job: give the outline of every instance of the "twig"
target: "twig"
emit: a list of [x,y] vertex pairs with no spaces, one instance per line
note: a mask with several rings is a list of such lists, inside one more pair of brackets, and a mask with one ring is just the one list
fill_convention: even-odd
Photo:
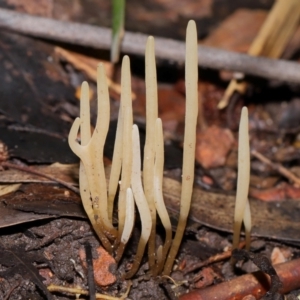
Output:
[[252,150],[251,152],[252,156],[253,156],[258,159],[262,162],[268,165],[274,170],[275,170],[288,179],[299,186],[300,186],[300,178],[299,178],[279,163],[274,163],[262,154],[256,151],[257,150]]
[[[267,291],[270,287],[270,277],[261,271],[260,271],[240,276],[232,280],[206,288],[193,291],[179,297],[179,300],[203,300],[212,299],[233,300],[231,299],[242,300],[246,295],[251,295],[255,296],[255,299],[260,299]],[[273,266],[274,267],[283,285],[279,293],[284,294],[297,289],[300,287],[300,283],[299,279],[300,273],[300,259],[296,259],[285,263]]]
[[[184,273],[185,275],[193,271],[201,268],[210,264],[217,262],[222,261],[231,257],[232,251],[232,249],[228,250],[210,257],[204,261],[197,263],[194,264],[189,267],[185,268]],[[242,249],[245,245],[245,243],[244,241],[239,244],[238,249]],[[196,279],[197,275],[191,280],[196,281],[197,281]]]
[[[79,288],[75,288],[51,284],[46,288],[51,292],[58,292],[74,294],[85,295],[89,295],[89,292],[86,290]],[[115,297],[104,294],[96,293],[96,299],[109,300],[120,300],[127,299],[127,297],[131,288],[132,284],[132,282],[128,281],[127,283],[128,285],[127,289],[125,293],[119,297]]]
[[96,292],[94,276],[93,262],[92,251],[91,245],[88,242],[84,245],[86,254],[86,259],[88,271],[88,278],[89,296],[89,300],[96,300]]
[[277,299],[279,300],[280,296],[281,295],[277,292],[282,288],[282,283],[280,279],[269,258],[263,254],[259,253],[255,253],[242,249],[235,249],[232,251],[232,255],[235,259],[240,260],[248,259],[252,261],[261,271],[269,275],[270,277],[270,288],[263,298],[265,300],[269,299],[273,300]]
[[20,283],[19,281],[18,283],[11,288],[7,293],[4,299],[2,300],[9,300],[10,297],[13,291],[18,287],[19,287]]
[[[106,28],[72,22],[61,21],[20,13],[5,9],[0,9],[0,28],[14,31],[20,33],[36,37],[99,49],[110,49],[111,41],[111,30]],[[298,83],[300,76],[300,69],[298,63],[290,62],[283,60],[277,60],[260,57],[254,57],[244,54],[214,48],[205,46],[199,46],[198,50],[199,64],[200,66],[219,70],[224,69],[261,77],[285,82]],[[157,58],[165,59],[178,62],[183,64],[185,57],[185,45],[183,42],[162,38],[156,38],[156,54]],[[128,54],[144,55],[147,35],[136,33],[126,32],[121,47],[122,51]]]

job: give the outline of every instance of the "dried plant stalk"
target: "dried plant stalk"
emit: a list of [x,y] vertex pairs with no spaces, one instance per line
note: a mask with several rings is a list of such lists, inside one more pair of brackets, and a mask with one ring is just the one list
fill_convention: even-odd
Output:
[[177,227],[176,232],[163,272],[164,275],[169,275],[171,271],[177,253],[183,236],[190,207],[193,188],[194,176],[195,153],[196,139],[196,132],[198,109],[198,75],[197,34],[196,25],[194,21],[189,21],[187,29],[186,40],[186,64],[185,69],[186,91],[186,105],[185,122],[184,141],[183,152],[182,185],[179,220]]

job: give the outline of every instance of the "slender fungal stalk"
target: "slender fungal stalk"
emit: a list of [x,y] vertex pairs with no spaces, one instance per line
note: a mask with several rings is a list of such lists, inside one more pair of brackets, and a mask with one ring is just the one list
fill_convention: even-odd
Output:
[[180,208],[180,214],[175,236],[164,268],[163,275],[169,275],[170,273],[176,256],[185,230],[187,218],[189,213],[192,194],[193,189],[195,156],[196,136],[196,132],[198,109],[198,45],[196,25],[194,21],[189,21],[187,29],[186,40],[186,61],[185,70],[186,92],[186,106],[185,121],[184,142],[183,151],[182,186]]
[[251,229],[252,225],[251,220],[251,212],[250,207],[249,200],[247,197],[247,199],[243,221],[245,229],[245,236],[246,246],[245,246],[247,250],[250,250],[251,236]]
[[[86,151],[87,146],[82,146],[80,145],[76,142],[77,134],[79,130],[81,121],[80,118],[76,118],[70,130],[68,141],[69,141],[69,145],[72,150],[82,161],[85,169],[88,166],[89,158],[88,159],[85,149]],[[93,212],[90,216],[89,214],[88,216],[98,236],[106,250],[110,253],[112,252],[112,248],[110,243],[108,239],[104,233],[105,232],[102,224],[95,218],[94,211]],[[88,169],[87,170],[86,172],[87,178],[89,178],[90,173]],[[91,194],[92,196],[92,192],[91,190]]]
[[112,223],[114,201],[116,196],[116,195],[119,183],[121,171],[122,164],[123,138],[123,125],[124,121],[122,112],[122,108],[121,104],[120,104],[116,134],[112,161],[111,170],[109,181],[108,192],[108,217]]
[[164,266],[165,259],[171,245],[172,239],[172,228],[168,212],[164,203],[162,187],[163,181],[164,155],[164,145],[163,132],[161,118],[157,118],[155,126],[155,153],[154,176],[154,181],[153,185],[155,206],[158,214],[164,227],[166,233],[165,242],[163,246],[157,251],[157,261],[155,271],[153,275],[157,275],[160,274]]
[[[82,185],[84,201],[87,202],[87,197],[91,195],[93,212],[91,216],[91,205],[86,203],[86,207],[93,226],[96,224],[96,231],[104,246],[110,252],[112,251],[110,242],[107,239],[115,240],[117,233],[112,224],[108,218],[107,205],[107,191],[103,160],[103,150],[109,124],[109,98],[105,72],[103,64],[99,64],[97,72],[98,111],[98,116],[95,129],[92,136],[88,128],[89,121],[88,120],[89,115],[88,90],[87,84],[83,84],[83,90],[81,119],[77,118],[74,122],[69,135],[69,143],[72,150],[81,160],[84,167],[81,171],[83,187]],[[80,146],[76,141],[77,134],[80,126],[82,126],[83,142]]]
[[250,207],[248,201],[248,196],[250,176],[250,148],[249,144],[248,121],[248,111],[246,107],[243,107],[241,114],[239,129],[238,154],[238,171],[237,188],[235,210],[234,215],[233,242],[232,249],[237,248],[239,241],[241,228],[243,219],[246,226],[246,232],[250,232],[251,228],[251,222]]
[[155,263],[155,255],[156,249],[155,245],[156,233],[156,211],[154,201],[153,187],[154,171],[154,154],[155,132],[155,123],[158,115],[157,86],[155,54],[155,48],[154,39],[151,35],[147,40],[145,58],[145,71],[146,93],[146,138],[144,150],[143,175],[143,182],[145,194],[151,212],[152,226],[151,233],[148,245],[148,249],[149,265],[150,271],[154,271]]
[[[80,117],[81,123],[80,127],[81,145],[86,146],[91,138],[90,118],[89,91],[89,86],[87,82],[83,82],[81,86],[80,105]],[[84,208],[91,221],[92,225],[98,235],[98,230],[96,222],[93,216],[94,215],[92,203],[90,199],[90,190],[88,184],[88,180],[82,161],[80,161],[79,176],[79,185],[82,202]]]
[[132,163],[132,167],[131,186],[133,193],[135,202],[137,206],[140,215],[141,223],[141,236],[139,241],[138,246],[137,252],[134,258],[134,261],[130,270],[125,276],[127,279],[132,277],[137,271],[140,265],[145,249],[147,243],[151,232],[152,224],[151,216],[150,211],[144,192],[141,179],[141,167],[140,144],[138,128],[136,125],[133,125],[132,132],[132,154],[133,158]]
[[126,245],[131,235],[133,229],[135,217],[135,206],[134,202],[133,195],[131,188],[127,188],[126,199],[126,216],[125,220],[124,229],[122,233],[120,244],[116,252],[116,256],[115,258],[116,262],[119,262],[123,254]]
[[122,63],[121,78],[121,109],[123,125],[122,154],[122,167],[121,180],[118,203],[118,212],[119,232],[117,244],[119,242],[124,228],[126,213],[126,196],[127,190],[130,186],[131,180],[132,156],[132,127],[133,121],[132,110],[131,87],[130,61],[128,56],[124,56]]
[[[89,187],[88,180],[84,167],[83,163],[84,162],[80,161],[79,176],[79,183],[80,193],[82,201],[83,206],[87,214],[96,233],[99,237],[101,241],[105,240],[104,244],[106,244],[108,249],[111,250],[111,246],[105,237],[100,226],[96,221],[94,217],[94,212],[92,203],[90,198],[91,196]],[[89,86],[87,82],[83,82],[81,87],[80,106],[80,120],[81,122],[80,127],[81,145],[86,146],[89,142],[91,138],[90,117],[90,107],[89,90]],[[75,142],[75,139],[72,140]]]
[[[99,63],[97,70],[97,90],[98,104],[96,125],[92,137],[88,146],[89,154],[92,158],[92,164],[91,168],[92,176],[88,177],[89,181],[89,184],[92,196],[95,218],[100,218],[100,222],[103,223],[105,236],[113,240],[117,237],[117,233],[108,217],[107,200],[107,186],[103,158],[103,154],[104,146],[109,126],[110,110],[109,96],[107,82],[104,65]],[[94,193],[91,191],[94,190]]]

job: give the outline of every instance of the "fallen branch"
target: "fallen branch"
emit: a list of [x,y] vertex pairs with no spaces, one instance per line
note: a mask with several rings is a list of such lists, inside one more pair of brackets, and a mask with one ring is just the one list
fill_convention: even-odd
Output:
[[[181,296],[179,300],[234,300],[242,300],[245,296],[250,295],[255,296],[255,299],[261,299],[263,295],[267,292],[270,287],[270,277],[261,271],[260,271],[245,275],[240,276],[230,281],[226,282],[203,289],[196,290]],[[300,259],[296,259],[283,264],[275,265],[274,267],[282,283],[282,287],[279,293],[284,294],[297,289],[300,287],[300,283],[299,279],[300,275]]]
[[272,162],[272,161],[262,154],[256,151],[257,150],[252,150],[251,153],[252,157],[253,156],[262,162],[269,166],[274,170],[281,174],[281,175],[285,177],[298,186],[300,186],[300,178],[299,178],[294,174],[282,165],[281,164]]
[[[83,24],[72,22],[61,21],[20,13],[5,9],[0,9],[0,28],[13,31],[27,35],[46,39],[56,41],[100,49],[110,49],[111,41],[111,30],[106,28]],[[255,57],[230,51],[223,50],[205,46],[199,46],[198,50],[199,66],[220,70],[224,69],[275,80],[286,82],[295,83],[299,83],[300,73],[299,64],[283,60],[278,60],[259,57]],[[156,38],[156,57],[173,61],[183,64],[185,57],[185,46],[183,42],[162,38]],[[122,51],[128,54],[144,55],[146,41],[147,35],[136,33],[126,32],[121,47]]]
[[[215,254],[217,255],[212,256],[205,260],[194,264],[184,269],[184,275],[208,265],[211,264],[230,258],[232,254],[232,249],[219,253]],[[245,242],[243,241],[239,243],[238,249],[242,249],[245,245]],[[191,280],[194,282],[199,281],[198,274]]]

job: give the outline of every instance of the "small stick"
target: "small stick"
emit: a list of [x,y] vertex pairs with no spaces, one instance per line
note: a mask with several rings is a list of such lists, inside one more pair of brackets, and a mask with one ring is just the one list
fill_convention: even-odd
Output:
[[84,246],[86,254],[86,260],[88,271],[88,278],[89,296],[89,300],[96,300],[96,292],[94,276],[93,260],[92,253],[92,249],[90,244],[88,243],[87,242]]
[[[111,30],[106,28],[72,22],[60,21],[21,13],[6,9],[0,9],[0,28],[13,31],[30,36],[38,37],[54,41],[60,41],[67,43],[100,49],[104,49],[109,50],[111,43]],[[252,56],[205,46],[198,46],[199,66],[219,70],[223,69],[285,82],[298,83],[299,85],[300,71],[299,64],[283,60],[278,60]],[[185,46],[184,42],[163,38],[156,38],[156,57],[178,62],[180,64],[184,63],[185,57]],[[148,35],[138,33],[126,32],[121,47],[122,52],[129,54],[144,55],[144,48]]]
[[274,170],[278,171],[280,174],[299,186],[300,186],[300,178],[299,178],[286,168],[280,164],[278,163],[274,163],[269,159],[267,157],[260,153],[255,150],[252,150],[251,153],[254,157],[258,159],[262,162],[270,166]]
[[[85,295],[89,295],[89,292],[86,290],[79,288],[75,288],[62,286],[51,284],[46,288],[51,292],[57,292],[73,294]],[[131,283],[129,283],[127,290],[124,295],[123,295],[119,297],[110,296],[105,294],[96,293],[96,299],[109,300],[122,300],[127,298],[129,292],[131,287]]]
[[[266,293],[270,286],[270,277],[261,271],[260,271],[240,276],[230,281],[225,282],[206,288],[192,291],[179,297],[179,300],[205,300],[212,299],[233,300],[231,299],[241,300],[248,295],[253,295],[256,299],[260,299]],[[284,294],[297,289],[300,287],[300,283],[299,279],[300,275],[300,259],[296,259],[291,261],[274,266],[275,269],[283,285],[279,293]]]
[[[232,249],[228,250],[223,252],[224,253],[219,253],[215,255],[210,257],[204,261],[194,264],[189,267],[185,268],[184,273],[185,275],[195,270],[216,262],[222,261],[231,257],[232,251]],[[238,249],[242,249],[245,245],[245,243],[244,241],[239,243]],[[196,281],[194,276],[193,281]]]

